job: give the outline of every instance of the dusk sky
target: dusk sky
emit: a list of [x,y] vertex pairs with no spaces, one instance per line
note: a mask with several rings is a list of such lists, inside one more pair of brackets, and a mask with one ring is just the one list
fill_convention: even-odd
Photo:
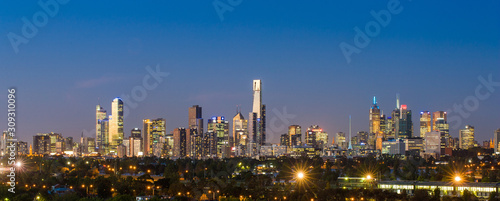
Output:
[[[112,98],[130,95],[135,87],[143,87],[143,78],[149,74],[146,66],[169,73],[158,86],[148,91],[143,101],[134,101],[138,107],[128,110],[124,123],[126,138],[133,127],[142,128],[142,118],[166,118],[167,133],[177,127],[188,127],[188,107],[199,104],[203,109],[204,124],[209,117],[222,115],[231,120],[238,104],[244,115],[247,119],[252,103],[252,79],[261,79],[263,84],[263,103],[267,105],[268,141],[276,143],[289,125],[298,124],[305,130],[308,126],[317,124],[330,134],[330,142],[336,132],[348,132],[348,116],[352,115],[352,132],[368,131],[369,111],[374,95],[384,113],[389,115],[396,106],[396,93],[400,94],[402,104],[406,104],[413,113],[414,135],[419,135],[419,111],[453,110],[454,104],[470,104],[467,118],[453,111],[448,116],[461,120],[461,124],[451,124],[450,134],[457,138],[459,130],[467,124],[475,126],[478,142],[492,138],[494,130],[500,126],[500,2],[492,0],[478,1],[400,1],[401,12],[391,15],[391,20],[370,38],[370,43],[351,56],[349,63],[338,45],[344,42],[354,46],[355,26],[365,32],[365,26],[376,19],[369,13],[388,9],[388,1],[270,1],[244,0],[238,5],[231,5],[225,0],[219,0],[233,10],[224,13],[221,19],[212,1],[71,1],[59,7],[27,42],[17,46],[17,53],[9,38],[9,33],[23,36],[24,16],[32,23],[34,14],[44,10],[34,1],[0,1],[0,77],[2,114],[7,112],[7,88],[17,87],[17,118],[18,138],[31,144],[33,134],[47,132],[62,133],[64,137],[79,137],[83,131],[87,137],[95,137],[95,106],[100,102],[110,115]],[[496,84],[481,89],[480,94],[489,94],[488,98],[478,98],[475,91],[489,76]],[[6,114],[0,116],[0,131],[7,128]],[[280,118],[278,113],[289,113],[289,118]]]

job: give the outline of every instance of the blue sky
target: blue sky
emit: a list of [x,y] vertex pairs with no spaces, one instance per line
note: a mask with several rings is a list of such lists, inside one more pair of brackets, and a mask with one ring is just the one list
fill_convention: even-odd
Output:
[[[232,6],[232,11],[225,12],[223,22],[219,17],[212,1],[110,1],[102,2],[72,1],[60,6],[58,12],[43,25],[27,44],[21,44],[16,54],[8,38],[9,32],[22,36],[23,16],[30,20],[36,13],[44,10],[35,2],[4,1],[0,3],[0,67],[1,71],[0,84],[4,90],[12,86],[18,89],[18,134],[20,139],[31,143],[33,134],[52,131],[75,137],[94,128],[95,106],[99,101],[109,113],[113,97],[130,94],[134,87],[142,85],[142,80],[148,73],[145,66],[160,66],[161,70],[170,73],[135,109],[131,109],[125,120],[126,137],[132,128],[141,126],[142,118],[166,118],[168,131],[187,125],[187,107],[196,104],[202,106],[204,119],[220,115],[233,118],[236,106],[240,104],[245,115],[251,110],[252,79],[263,79],[263,101],[268,107],[268,120],[279,119],[273,110],[296,115],[287,122],[276,120],[274,129],[270,130],[268,139],[277,142],[280,134],[287,132],[280,127],[285,124],[300,124],[303,128],[317,123],[329,133],[331,139],[336,132],[348,132],[348,115],[352,115],[354,132],[368,130],[368,112],[373,96],[377,96],[379,106],[388,115],[396,105],[395,94],[400,93],[402,104],[406,104],[413,112],[415,134],[418,135],[418,113],[425,110],[434,111],[452,109],[454,104],[462,104],[470,96],[474,97],[476,87],[481,84],[477,76],[488,77],[491,73],[493,81],[500,81],[500,1],[460,1],[446,2],[424,1],[400,1],[401,13],[391,15],[391,19],[359,54],[353,54],[349,64],[338,46],[342,42],[352,44],[356,34],[353,28],[360,27],[363,31],[366,24],[376,19],[369,12],[387,10],[388,1],[243,1],[240,5]],[[462,121],[460,127],[469,124],[476,126],[476,139],[481,142],[492,137],[495,129],[500,128],[500,87],[494,87],[488,98],[481,100],[468,117],[459,117]],[[458,129],[451,129],[451,134],[458,138]],[[0,115],[0,122],[7,122],[5,115]]]

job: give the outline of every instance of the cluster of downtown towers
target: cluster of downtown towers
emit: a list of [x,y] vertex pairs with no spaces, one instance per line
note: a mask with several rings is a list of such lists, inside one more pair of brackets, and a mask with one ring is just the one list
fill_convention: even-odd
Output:
[[[413,131],[412,112],[406,105],[400,105],[398,95],[396,102],[396,107],[389,116],[384,115],[377,104],[375,96],[369,111],[369,132],[359,131],[356,136],[352,136],[350,127],[348,136],[342,132],[336,133],[330,145],[328,135],[317,125],[310,126],[305,133],[305,138],[303,142],[301,127],[297,125],[288,126],[288,133],[280,135],[280,145],[271,145],[266,142],[266,105],[262,104],[262,80],[253,80],[253,103],[252,110],[246,120],[239,109],[232,120],[232,132],[229,131],[229,121],[222,116],[214,116],[208,120],[205,132],[201,106],[195,105],[188,108],[188,127],[179,127],[168,133],[166,131],[166,122],[164,118],[152,119],[144,119],[142,130],[138,128],[132,129],[130,137],[124,138],[124,104],[122,98],[115,98],[111,105],[111,115],[108,115],[105,109],[99,105],[96,106],[95,138],[82,136],[81,142],[77,147],[73,147],[72,138],[63,139],[61,135],[56,133],[39,134],[33,137],[33,151],[37,154],[58,153],[69,150],[83,154],[90,154],[111,155],[120,157],[149,156],[180,158],[184,157],[203,158],[221,158],[237,156],[244,156],[248,157],[289,155],[293,156],[306,155],[332,155],[345,154],[360,155],[372,153],[391,154],[415,154],[436,156],[450,154],[453,149],[467,149],[478,145],[474,138],[474,126],[467,125],[459,132],[459,138],[451,137],[447,120],[447,113],[443,111],[430,112],[426,111],[420,112],[420,123],[419,127],[420,135],[414,135]],[[494,133],[495,151],[497,153],[500,137],[500,128]],[[493,148],[493,143],[491,139],[488,148]]]
[[116,98],[112,101],[111,108],[111,115],[108,116],[106,110],[98,104],[96,108],[96,131],[95,146],[87,142],[83,145],[85,153],[97,152],[103,155],[117,155],[118,157],[129,156],[168,156],[174,158],[190,157],[199,158],[209,158],[216,157],[221,158],[230,157],[235,155],[244,156],[253,156],[259,154],[260,146],[264,145],[266,140],[266,107],[262,102],[262,98],[261,89],[262,85],[261,80],[253,80],[253,106],[247,121],[244,117],[239,109],[233,119],[232,135],[229,134],[229,122],[222,116],[215,116],[208,119],[207,132],[204,132],[204,122],[202,116],[202,109],[198,104],[188,108],[188,128],[182,127],[175,128],[171,133],[166,133],[166,124],[165,119],[161,118],[155,119],[144,119],[142,130],[138,128],[132,129],[130,137],[124,139],[123,118],[123,100],[120,98]]

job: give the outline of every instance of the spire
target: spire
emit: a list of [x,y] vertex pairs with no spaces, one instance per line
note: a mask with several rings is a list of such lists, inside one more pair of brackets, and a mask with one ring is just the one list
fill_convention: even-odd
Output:
[[375,95],[373,98],[373,105],[376,105],[377,104]]

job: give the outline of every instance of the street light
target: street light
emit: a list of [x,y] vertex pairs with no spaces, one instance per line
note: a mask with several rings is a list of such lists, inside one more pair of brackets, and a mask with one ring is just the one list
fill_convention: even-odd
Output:
[[461,177],[457,175],[456,177],[455,175],[454,181],[456,182],[460,182],[462,180]]
[[298,180],[299,179],[303,179],[305,175],[304,174],[303,172],[298,172],[297,175]]

